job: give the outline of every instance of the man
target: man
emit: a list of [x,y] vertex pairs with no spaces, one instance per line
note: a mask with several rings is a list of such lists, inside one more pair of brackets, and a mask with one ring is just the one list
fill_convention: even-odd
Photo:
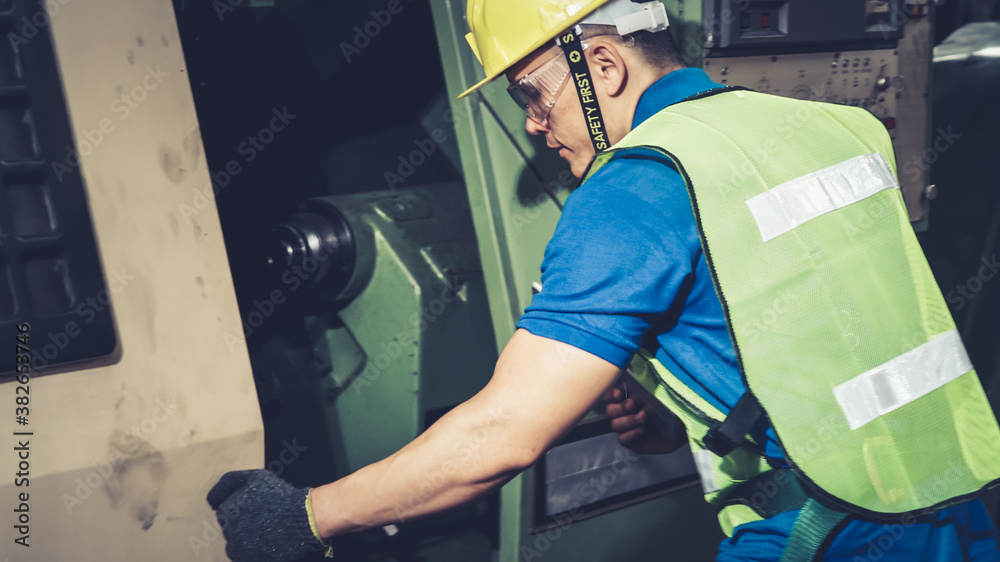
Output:
[[[862,110],[841,110],[723,88],[698,69],[685,68],[670,37],[662,4],[623,1],[469,0],[470,41],[487,71],[485,83],[505,73],[511,95],[528,112],[527,131],[544,137],[584,182],[569,198],[542,265],[542,286],[500,357],[490,384],[394,455],[335,482],[312,490],[295,489],[264,470],[227,473],[208,495],[218,512],[232,560],[289,560],[323,547],[322,539],[442,511],[491,492],[537,461],[603,397],[621,441],[645,454],[675,450],[685,441],[683,435],[653,435],[639,406],[614,384],[629,365],[685,423],[709,500],[726,506],[719,519],[730,536],[720,547],[718,560],[853,560],[858,556],[887,561],[1000,560],[994,530],[980,501],[947,507],[995,480],[996,423],[991,413],[969,413],[983,434],[975,439],[962,421],[940,416],[935,426],[952,428],[951,440],[930,438],[924,457],[942,456],[949,471],[928,460],[926,471],[891,445],[916,438],[905,428],[919,424],[921,408],[951,412],[937,403],[963,384],[954,406],[980,409],[986,401],[969,386],[975,375],[959,353],[947,319],[922,320],[903,350],[887,352],[900,342],[869,341],[885,331],[907,328],[912,310],[937,310],[938,303],[893,280],[897,297],[883,292],[880,279],[845,280],[831,260],[847,269],[854,259],[887,260],[896,255],[879,244],[912,252],[911,232],[885,224],[872,229],[871,256],[859,256],[835,237],[795,254],[796,248],[825,235],[822,231],[879,198],[898,207],[884,131],[878,133]],[[843,185],[846,211],[823,208],[837,194],[811,199],[810,217],[777,215],[773,204],[746,195],[781,193],[793,205],[796,190]],[[894,373],[913,370],[915,362],[944,365],[922,393],[878,393],[873,403],[858,385],[897,384]],[[755,143],[745,128],[765,126],[753,120],[799,111],[803,123],[743,154],[741,146]],[[925,282],[928,271],[902,264],[912,286]],[[956,460],[952,440],[986,457]],[[455,444],[490,436],[474,457]],[[818,427],[808,418],[825,407],[830,427]],[[830,378],[848,367],[851,375],[831,393]],[[888,322],[854,301],[879,302]],[[742,483],[776,491],[758,501]],[[784,244],[791,248],[773,263],[762,256]],[[846,325],[824,299],[833,299],[850,316]],[[778,281],[788,284],[785,293],[758,292]],[[625,146],[636,148],[595,157],[595,153]],[[811,369],[796,368],[805,358],[816,362]],[[785,173],[807,182],[778,181]],[[775,380],[773,373],[787,368],[787,378]],[[788,471],[789,453],[798,470]]]

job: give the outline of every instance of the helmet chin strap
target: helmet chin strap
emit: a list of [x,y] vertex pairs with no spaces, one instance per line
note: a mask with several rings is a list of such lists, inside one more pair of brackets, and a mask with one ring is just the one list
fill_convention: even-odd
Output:
[[574,84],[580,100],[587,123],[589,135],[596,154],[599,154],[610,147],[603,118],[595,92],[594,83],[585,57],[581,39],[582,27],[578,25],[556,38],[556,42],[563,50],[570,68],[570,78]]

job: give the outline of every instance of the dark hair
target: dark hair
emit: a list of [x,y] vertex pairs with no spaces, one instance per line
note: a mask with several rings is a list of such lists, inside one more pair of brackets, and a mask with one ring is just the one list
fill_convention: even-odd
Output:
[[660,32],[640,31],[634,32],[625,36],[619,36],[616,27],[609,25],[603,25],[583,24],[583,39],[599,36],[613,36],[622,44],[635,47],[641,52],[647,63],[661,69],[685,68],[686,64],[683,57],[679,51],[669,29]]
[[648,62],[660,68],[686,67],[686,63],[678,49],[669,29],[660,32],[638,31],[628,35],[634,38],[634,45],[641,51]]

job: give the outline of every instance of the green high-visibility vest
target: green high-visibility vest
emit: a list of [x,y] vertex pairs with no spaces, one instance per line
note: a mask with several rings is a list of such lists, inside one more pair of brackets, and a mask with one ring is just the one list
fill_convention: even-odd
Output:
[[[874,520],[895,521],[971,499],[1000,480],[1000,430],[942,296],[912,230],[898,184],[891,141],[884,126],[864,109],[778,97],[729,87],[693,97],[653,115],[591,164],[584,181],[619,151],[643,147],[659,151],[671,160],[687,185],[699,230],[703,252],[724,312],[744,383],[768,415],[786,458],[809,495],[848,512]],[[709,502],[723,503],[732,486],[770,469],[759,443],[747,442],[721,459],[707,450],[702,441],[711,422],[725,416],[676,379],[649,351],[641,351],[631,365],[639,378],[645,377],[657,395],[685,423]],[[719,515],[725,530],[759,516],[743,506]]]

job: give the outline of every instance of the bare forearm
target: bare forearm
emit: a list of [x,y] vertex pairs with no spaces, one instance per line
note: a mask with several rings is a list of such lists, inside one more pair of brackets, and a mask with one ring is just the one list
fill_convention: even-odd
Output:
[[479,394],[451,411],[415,440],[394,455],[313,492],[313,505],[320,534],[324,537],[381,526],[398,521],[432,514],[464,503],[495,489],[532,464],[566,432],[576,424],[618,376],[619,368],[607,361],[563,343],[532,335],[524,330],[517,330],[502,353],[491,381]]
[[362,530],[440,512],[475,499],[504,484],[525,467],[524,454],[509,442],[509,421],[499,412],[475,403],[467,403],[458,407],[440,420],[414,441],[390,457],[333,483],[313,490],[313,502],[320,533],[327,536]]

